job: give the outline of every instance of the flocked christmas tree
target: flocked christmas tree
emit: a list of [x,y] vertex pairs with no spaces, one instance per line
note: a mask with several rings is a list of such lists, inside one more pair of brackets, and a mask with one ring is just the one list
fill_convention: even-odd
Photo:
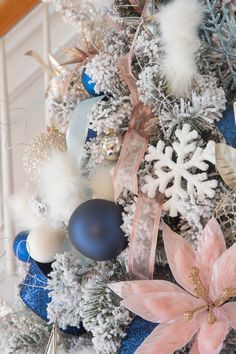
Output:
[[[106,183],[97,170],[102,166],[107,173],[110,185],[112,174],[117,203],[123,207],[121,228],[128,242],[128,247],[117,257],[102,261],[81,259],[69,245],[71,251],[53,255],[52,271],[47,282],[50,300],[47,309],[48,320],[65,330],[70,326],[84,328],[86,332],[82,337],[69,339],[68,352],[83,348],[81,340],[93,345],[93,350],[101,354],[122,354],[122,341],[126,340],[126,331],[133,318],[133,314],[120,304],[120,299],[108,287],[109,283],[131,279],[138,262],[148,257],[149,245],[145,227],[154,232],[154,241],[159,233],[157,250],[155,240],[152,272],[155,278],[170,279],[160,228],[156,230],[157,216],[153,214],[154,226],[150,229],[152,210],[161,205],[160,226],[163,221],[196,247],[198,235],[214,214],[223,229],[228,246],[235,242],[235,195],[219,173],[215,153],[215,145],[225,141],[217,125],[225,119],[225,111],[234,104],[236,85],[236,38],[235,5],[231,1],[212,0],[132,1],[124,0],[90,1],[51,0],[66,22],[72,24],[79,37],[73,48],[64,49],[67,55],[57,76],[52,76],[47,95],[49,106],[48,127],[63,134],[67,131],[67,151],[58,151],[39,172],[41,179],[34,181],[36,187],[30,198],[30,208],[38,219],[68,233],[68,219],[58,217],[72,212],[76,203],[86,202],[91,196],[100,197]],[[43,353],[42,347],[49,334],[47,324],[33,322],[29,329],[26,325],[28,317],[24,317],[24,324],[13,338],[6,341],[9,354],[25,350]],[[83,127],[70,135],[73,112],[85,100],[92,102],[91,96],[97,97],[97,101],[91,105],[87,116],[86,137],[88,128],[93,129],[93,135],[81,140]],[[222,353],[231,353],[235,345],[234,332],[230,332],[223,346]],[[136,249],[134,236],[138,235],[139,217],[144,231]],[[140,217],[141,202],[152,203],[153,207]],[[50,187],[42,189],[42,176],[49,186],[55,186],[58,195],[51,195]],[[101,178],[98,190],[94,191],[94,180]],[[71,142],[74,133],[82,145]],[[141,252],[138,261],[132,254],[137,251]],[[179,353],[189,352],[188,346],[180,349]],[[137,181],[136,190],[129,178]],[[121,169],[127,158],[127,168]],[[55,204],[57,213],[50,209]],[[122,188],[118,191],[121,182]]]

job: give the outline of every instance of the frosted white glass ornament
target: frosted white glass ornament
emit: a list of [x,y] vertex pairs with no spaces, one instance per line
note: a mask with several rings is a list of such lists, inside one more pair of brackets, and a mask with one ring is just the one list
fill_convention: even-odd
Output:
[[61,230],[55,229],[49,226],[45,225],[41,225],[30,232],[27,239],[27,249],[31,257],[36,261],[42,263],[49,263],[53,261],[56,254],[63,252],[63,245],[66,239],[66,232]]

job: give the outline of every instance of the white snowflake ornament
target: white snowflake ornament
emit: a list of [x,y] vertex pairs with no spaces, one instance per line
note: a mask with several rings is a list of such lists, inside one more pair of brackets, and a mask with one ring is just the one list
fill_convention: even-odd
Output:
[[215,164],[215,151],[214,153],[215,143],[210,140],[205,148],[197,147],[197,140],[199,137],[197,130],[191,130],[190,124],[184,124],[182,129],[176,129],[175,134],[178,140],[174,142],[172,146],[166,146],[161,139],[156,146],[149,146],[148,153],[144,159],[149,162],[156,161],[153,168],[154,178],[151,174],[144,177],[145,183],[142,188],[142,191],[147,194],[149,198],[154,198],[158,190],[165,195],[167,199],[163,207],[165,211],[169,211],[171,217],[177,216],[182,207],[182,200],[186,198],[189,194],[194,195],[197,200],[204,201],[207,197],[211,199],[215,196],[215,189],[217,186],[217,181],[213,179],[208,179],[207,173],[202,171],[207,171],[209,167],[208,162]]

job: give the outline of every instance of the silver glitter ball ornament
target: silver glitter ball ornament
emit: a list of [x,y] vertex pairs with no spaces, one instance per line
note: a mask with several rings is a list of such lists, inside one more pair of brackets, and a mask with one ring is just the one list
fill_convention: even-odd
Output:
[[116,161],[118,159],[121,148],[121,138],[113,133],[111,134],[105,135],[101,141],[100,146],[100,150],[105,159],[112,161]]

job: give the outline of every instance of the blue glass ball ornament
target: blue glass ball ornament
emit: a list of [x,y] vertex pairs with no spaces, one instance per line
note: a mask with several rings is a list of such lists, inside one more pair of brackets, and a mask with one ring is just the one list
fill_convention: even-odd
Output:
[[87,74],[86,73],[86,68],[84,68],[82,72],[82,78],[81,76],[82,83],[84,87],[84,88],[90,95],[95,97],[98,96],[104,95],[104,93],[100,92],[101,93],[96,93],[95,90],[95,86],[96,84],[92,81],[91,77]]
[[20,232],[16,237],[13,243],[13,248],[16,258],[23,262],[28,263],[30,263],[32,259],[31,258],[29,254],[26,246],[27,244],[27,240],[29,233],[30,232],[24,231],[22,232]]
[[122,207],[111,201],[100,199],[92,199],[80,205],[73,213],[70,219],[68,227],[70,239],[75,248],[82,254],[87,257],[96,261],[102,261],[114,259],[127,247],[127,240],[123,232],[120,227],[123,222],[122,219]]
[[234,113],[233,106],[228,106],[226,110],[224,111],[222,119],[220,119],[217,123],[217,125],[224,137],[228,145],[232,146],[232,147],[236,148],[236,127]]

